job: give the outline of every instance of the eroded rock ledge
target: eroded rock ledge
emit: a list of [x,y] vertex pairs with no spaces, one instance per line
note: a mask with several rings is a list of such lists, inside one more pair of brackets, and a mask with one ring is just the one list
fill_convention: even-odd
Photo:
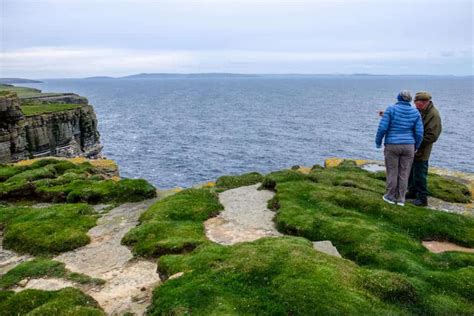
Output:
[[[88,104],[87,99],[74,94],[59,94],[51,95],[39,93],[39,96],[20,98],[15,92],[3,91],[0,95],[0,163],[12,162],[30,158],[49,156],[70,157],[83,156],[89,158],[100,158],[102,147],[100,143],[96,116],[92,106]],[[31,102],[35,101],[40,110],[36,113],[26,115],[22,108],[22,102]],[[57,106],[53,111],[48,111],[47,107],[52,105]],[[41,112],[41,106],[45,106],[45,111]]]

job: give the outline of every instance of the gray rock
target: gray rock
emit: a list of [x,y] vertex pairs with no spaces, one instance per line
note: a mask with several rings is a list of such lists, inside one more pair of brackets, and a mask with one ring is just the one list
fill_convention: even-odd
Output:
[[342,258],[342,257],[339,253],[336,247],[334,247],[331,241],[327,240],[323,241],[321,241],[313,242],[313,248],[318,251],[325,253],[329,255],[337,257]]
[[62,95],[62,101],[82,105],[74,109],[25,117],[20,107],[20,100],[15,93],[0,95],[0,164],[30,158],[50,156],[69,157],[84,156],[88,158],[100,158],[102,147],[100,143],[100,135],[97,128],[97,120],[93,107],[87,104],[87,99],[72,94]]

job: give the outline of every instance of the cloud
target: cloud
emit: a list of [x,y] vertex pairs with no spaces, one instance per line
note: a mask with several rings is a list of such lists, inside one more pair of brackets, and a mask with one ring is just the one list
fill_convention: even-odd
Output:
[[407,61],[422,60],[430,56],[416,51],[346,52],[302,52],[247,50],[140,50],[78,47],[74,48],[62,47],[33,47],[31,48],[7,51],[2,54],[2,76],[11,76],[29,73],[39,77],[54,76],[122,75],[140,72],[194,72],[223,71],[252,72],[252,68],[259,72],[276,72],[271,70],[280,67],[280,72],[286,72],[301,68],[301,65],[310,65],[309,70],[315,72],[315,66],[327,63],[338,63]]

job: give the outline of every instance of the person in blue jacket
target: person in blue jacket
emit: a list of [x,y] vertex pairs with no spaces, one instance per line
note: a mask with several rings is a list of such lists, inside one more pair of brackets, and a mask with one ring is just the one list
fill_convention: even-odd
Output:
[[382,199],[388,203],[404,206],[410,172],[415,154],[423,140],[423,124],[421,116],[418,110],[411,106],[412,97],[409,91],[403,90],[397,96],[397,102],[386,109],[379,124],[375,140],[377,148],[381,148],[383,139],[385,147],[384,151],[386,171],[386,192]]

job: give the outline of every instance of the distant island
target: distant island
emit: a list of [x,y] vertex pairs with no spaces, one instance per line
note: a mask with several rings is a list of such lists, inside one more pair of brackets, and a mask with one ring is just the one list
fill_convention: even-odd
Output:
[[107,76],[93,76],[91,77],[87,77],[82,79],[92,80],[90,79],[116,79],[115,77]]
[[26,79],[22,78],[0,78],[0,84],[11,84],[28,83],[42,83],[42,81]]
[[254,74],[246,74],[224,73],[190,73],[186,74],[176,73],[142,73],[121,77],[119,78],[132,79],[143,79],[166,78],[213,78],[234,77],[257,77],[260,75]]
[[[440,77],[453,77],[460,78],[473,77],[471,76],[439,75],[413,74],[382,74],[360,73],[316,73],[312,74],[292,73],[273,74],[269,73],[264,74],[238,73],[222,73],[213,72],[209,73],[141,73],[123,76],[116,76],[118,77],[102,75],[80,78],[75,79],[96,80],[113,80],[130,79],[196,79],[200,78],[204,79],[209,78],[263,78],[267,77],[278,78],[332,78],[336,77],[349,78],[361,78],[365,77],[370,78],[388,77],[403,78],[407,77],[411,78]],[[54,78],[58,80],[62,78]]]

